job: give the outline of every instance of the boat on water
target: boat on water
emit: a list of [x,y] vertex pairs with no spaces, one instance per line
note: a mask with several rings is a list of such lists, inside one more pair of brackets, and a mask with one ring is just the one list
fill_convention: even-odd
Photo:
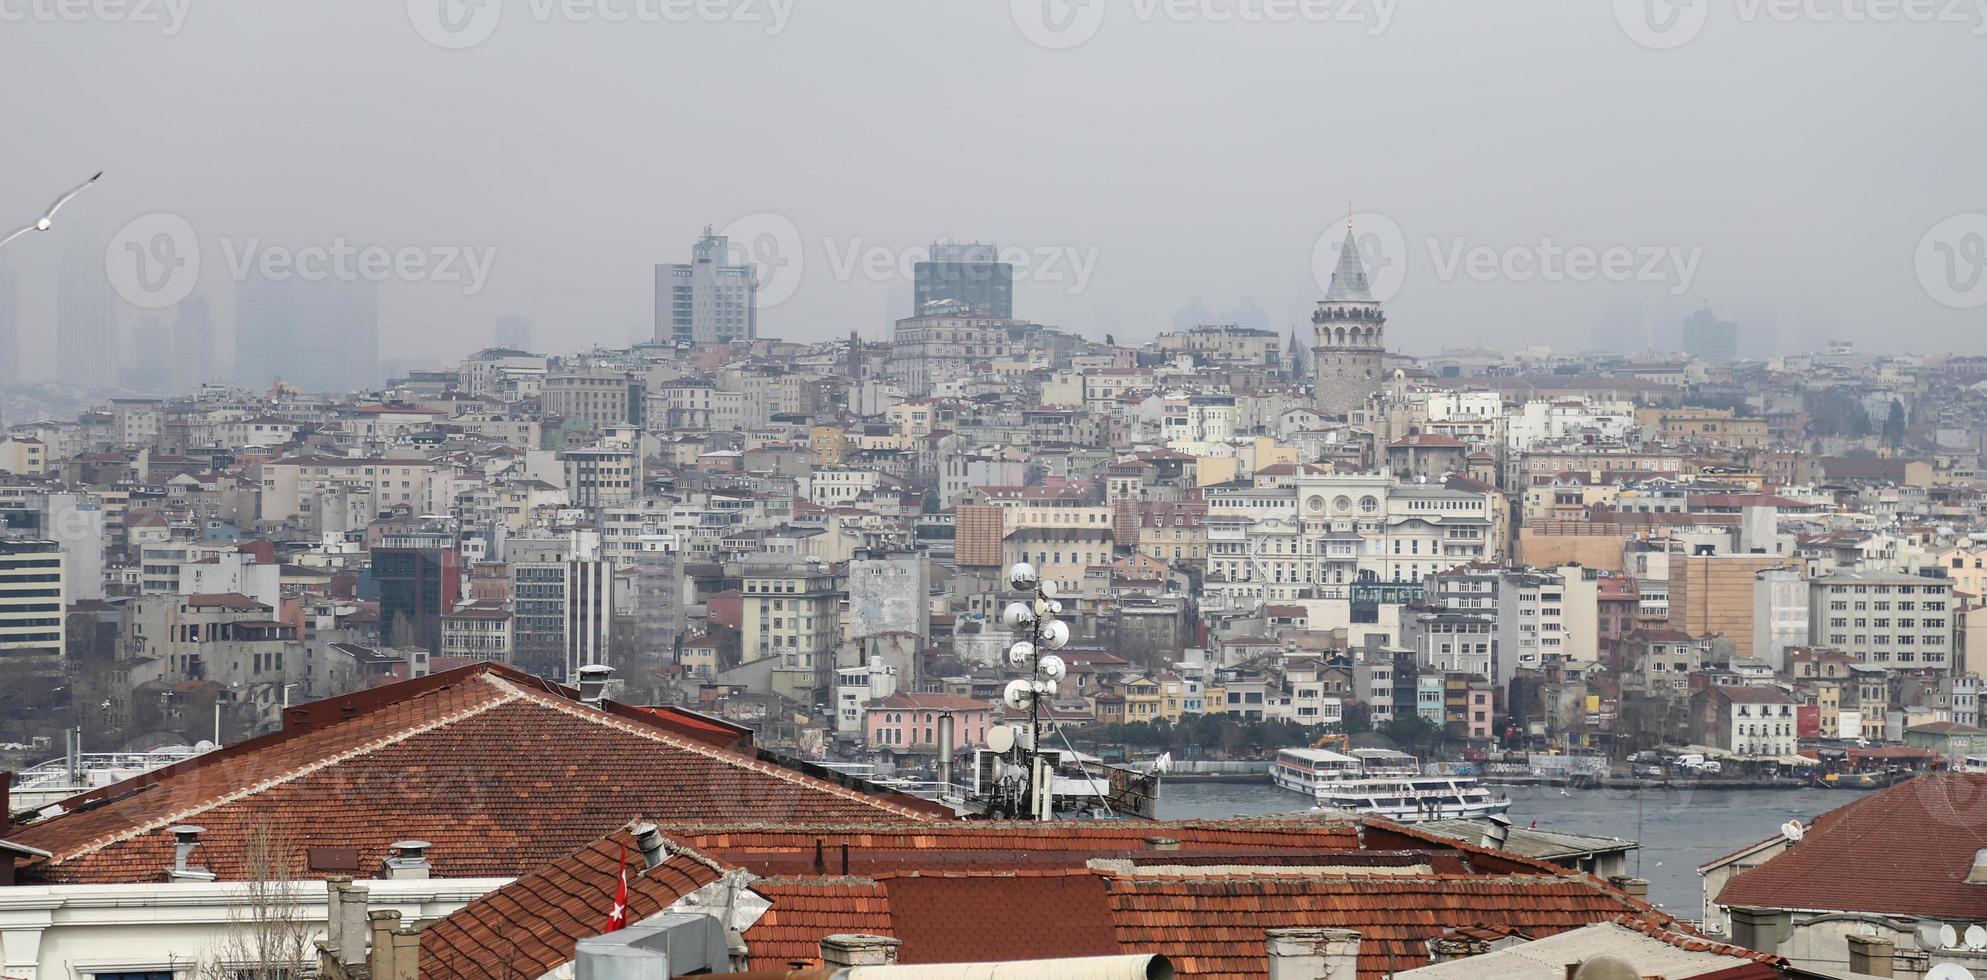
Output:
[[1292,748],[1279,751],[1271,767],[1273,781],[1281,788],[1311,796],[1317,809],[1349,811],[1375,815],[1403,823],[1488,816],[1508,810],[1511,804],[1479,785],[1473,775],[1425,775],[1414,758],[1404,753],[1382,749],[1355,749],[1345,754],[1323,749]]

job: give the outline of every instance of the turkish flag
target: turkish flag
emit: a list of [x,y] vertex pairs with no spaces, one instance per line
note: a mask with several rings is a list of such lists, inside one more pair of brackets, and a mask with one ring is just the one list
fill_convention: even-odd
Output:
[[625,928],[627,923],[628,885],[625,842],[620,848],[620,868],[618,889],[613,904],[602,933],[609,933]]

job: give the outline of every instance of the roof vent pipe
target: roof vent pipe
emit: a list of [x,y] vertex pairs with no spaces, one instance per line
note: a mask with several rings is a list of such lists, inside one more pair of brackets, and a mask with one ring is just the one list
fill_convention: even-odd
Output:
[[636,844],[643,857],[645,869],[653,869],[664,863],[669,857],[664,840],[656,825],[652,823],[642,823],[633,828]]
[[432,867],[426,857],[426,851],[433,845],[423,840],[401,840],[392,845],[392,853],[383,863],[383,877],[387,879],[426,879],[431,877]]
[[189,858],[200,843],[199,838],[206,828],[194,825],[180,825],[169,829],[175,839],[175,856],[173,866],[168,869],[166,877],[171,882],[192,881],[196,882],[215,881],[216,875],[204,867],[189,865]]
[[577,669],[579,695],[582,702],[597,707],[602,703],[607,683],[614,671],[611,667],[601,664],[590,664]]

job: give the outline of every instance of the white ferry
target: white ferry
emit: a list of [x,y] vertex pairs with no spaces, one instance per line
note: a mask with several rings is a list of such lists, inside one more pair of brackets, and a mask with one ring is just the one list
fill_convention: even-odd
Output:
[[1494,796],[1468,776],[1423,775],[1411,756],[1390,750],[1364,749],[1345,754],[1319,749],[1287,749],[1279,752],[1271,768],[1277,786],[1313,797],[1318,809],[1336,809],[1376,815],[1405,824],[1429,820],[1483,817],[1508,810],[1511,802]]

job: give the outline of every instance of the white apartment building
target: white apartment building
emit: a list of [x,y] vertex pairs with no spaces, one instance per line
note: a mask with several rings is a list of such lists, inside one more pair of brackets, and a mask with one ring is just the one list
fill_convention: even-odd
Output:
[[47,540],[0,539],[0,659],[26,655],[62,656],[65,648],[65,606],[64,557],[59,543]]

